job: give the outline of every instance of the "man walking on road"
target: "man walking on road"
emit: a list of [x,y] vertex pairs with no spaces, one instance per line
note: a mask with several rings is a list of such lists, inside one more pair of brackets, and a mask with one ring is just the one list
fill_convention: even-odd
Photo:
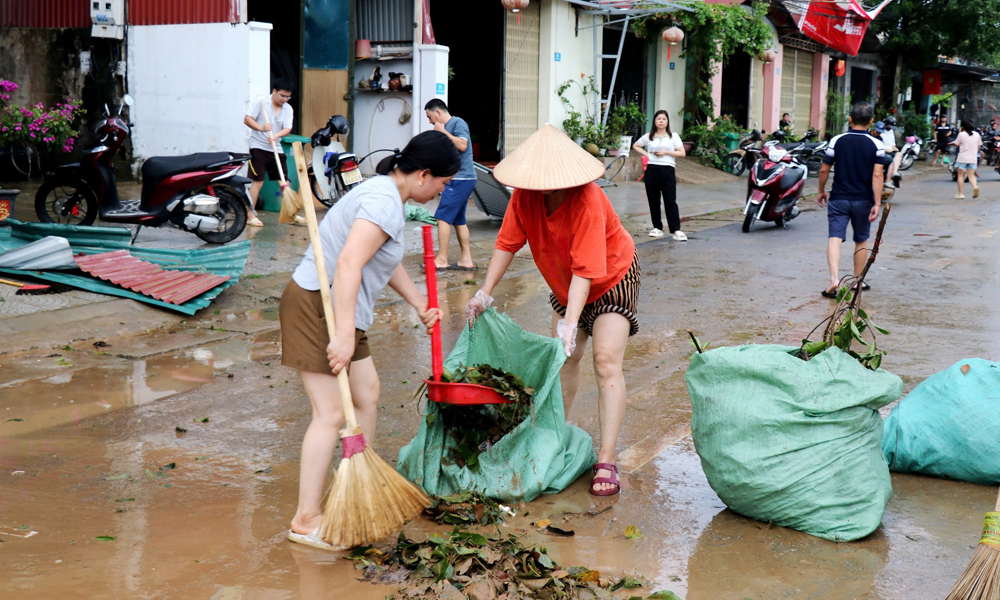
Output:
[[[284,80],[279,79],[274,82],[271,95],[253,101],[244,119],[245,125],[251,129],[249,144],[251,157],[249,175],[253,182],[249,190],[252,218],[246,223],[250,226],[262,227],[263,223],[257,217],[256,206],[260,191],[265,179],[265,175],[270,175],[273,180],[279,180],[277,165],[271,143],[280,144],[280,139],[290,133],[293,121],[293,109],[288,103],[292,96],[291,84]],[[287,165],[285,155],[279,151],[278,160],[282,161],[282,165]]]
[[[861,274],[867,257],[868,240],[870,236],[870,224],[879,216],[884,177],[883,168],[888,162],[882,141],[866,132],[872,121],[874,109],[868,102],[858,102],[852,107],[850,118],[850,130],[833,138],[829,143],[820,172],[818,202],[821,207],[828,205],[829,236],[827,254],[830,271],[830,284],[821,292],[824,297],[836,299],[840,284],[839,267],[842,245],[845,240],[848,222],[852,225],[855,248],[853,259],[855,278]],[[825,190],[833,164],[837,164],[837,171],[829,198]],[[866,282],[863,287],[866,291],[870,287]]]
[[[461,156],[461,169],[445,187],[441,194],[440,202],[435,214],[437,221],[439,250],[434,262],[439,270],[447,269],[467,271],[474,271],[476,267],[471,256],[470,232],[466,223],[466,210],[470,196],[476,185],[477,178],[473,163],[471,136],[468,125],[463,119],[451,115],[446,104],[439,99],[432,99],[425,106],[425,113],[435,130],[445,133],[455,145]],[[452,225],[454,226],[461,253],[460,259],[454,265],[448,262],[448,249]]]

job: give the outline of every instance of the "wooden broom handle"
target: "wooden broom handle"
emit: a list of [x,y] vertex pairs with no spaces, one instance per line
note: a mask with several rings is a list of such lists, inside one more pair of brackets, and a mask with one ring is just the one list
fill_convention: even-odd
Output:
[[[300,194],[307,221],[308,234],[314,254],[314,261],[316,267],[328,335],[331,342],[335,337],[335,319],[330,286],[323,253],[312,194],[308,186],[301,186]],[[356,419],[346,367],[339,372],[337,376],[345,420],[345,430],[352,430],[357,428]],[[306,164],[304,158],[301,142],[296,141],[292,145],[296,167],[301,181],[308,181]]]
[[[273,126],[272,126],[269,139],[274,154],[281,184],[285,184],[286,182],[281,164],[280,157],[276,144],[273,138]],[[272,125],[268,117],[266,106],[264,100],[260,102],[262,110],[266,123],[270,126]]]

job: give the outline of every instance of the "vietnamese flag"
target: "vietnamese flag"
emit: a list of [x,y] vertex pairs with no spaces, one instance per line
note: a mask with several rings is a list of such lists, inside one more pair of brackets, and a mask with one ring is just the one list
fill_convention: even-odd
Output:
[[941,69],[929,69],[923,71],[923,95],[937,95],[941,94]]

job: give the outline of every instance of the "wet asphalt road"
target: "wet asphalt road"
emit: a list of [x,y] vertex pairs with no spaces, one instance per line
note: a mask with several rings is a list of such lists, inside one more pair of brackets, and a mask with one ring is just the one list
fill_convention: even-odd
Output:
[[[295,372],[280,366],[275,303],[289,275],[276,274],[243,281],[197,317],[118,336],[54,341],[50,347],[0,356],[0,534],[0,597],[231,598],[380,598],[393,589],[358,582],[353,564],[326,553],[292,546],[283,537],[296,502],[298,451],[310,412]],[[819,295],[826,281],[826,213],[809,209],[783,230],[765,224],[744,235],[739,214],[721,213],[688,222],[689,243],[636,237],[643,269],[639,332],[625,354],[629,408],[618,446],[624,491],[616,500],[590,498],[584,478],[562,493],[524,505],[505,531],[527,530],[527,541],[545,545],[558,564],[645,575],[655,589],[671,589],[689,600],[803,598],[942,598],[969,561],[995,488],[893,474],[894,494],[879,530],[861,541],[840,545],[746,519],[727,510],[705,481],[690,438],[690,407],[683,376],[691,349],[685,329],[715,346],[749,343],[797,344],[833,307]],[[954,185],[942,170],[907,182],[897,197],[864,300],[874,321],[893,333],[879,342],[889,352],[882,367],[903,377],[906,388],[965,357],[1000,359],[999,271],[1000,177],[986,170],[980,199],[952,200]],[[417,380],[429,371],[429,345],[410,309],[386,292],[369,335],[383,385],[376,448],[390,462],[418,429]],[[550,324],[547,290],[528,257],[521,256],[497,291],[497,306],[529,331],[546,332]],[[463,324],[464,304],[477,288],[458,273],[443,278],[445,348],[451,347]],[[593,372],[585,363],[583,384],[570,420],[594,435],[598,433]],[[570,521],[575,538],[552,538],[533,531],[529,522],[613,504],[611,511]],[[404,529],[411,538],[442,529],[420,518]],[[276,257],[294,256],[301,244],[275,240]],[[640,527],[646,536],[635,542],[622,535],[627,524]],[[409,255],[404,263],[416,279],[419,259]],[[476,259],[484,263],[489,243],[481,242]],[[94,348],[99,338],[111,347]]]

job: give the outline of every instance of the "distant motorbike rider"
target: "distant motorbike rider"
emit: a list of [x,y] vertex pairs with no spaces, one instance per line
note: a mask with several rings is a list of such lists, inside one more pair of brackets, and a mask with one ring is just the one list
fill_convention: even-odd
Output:
[[[887,187],[898,188],[902,176],[899,172],[899,167],[902,159],[902,155],[897,144],[894,130],[897,124],[894,116],[889,115],[883,121],[876,124],[876,130],[885,147],[886,154],[892,161],[888,168],[887,178],[892,182],[886,184]],[[878,127],[879,123],[883,124],[882,130],[878,132]]]

